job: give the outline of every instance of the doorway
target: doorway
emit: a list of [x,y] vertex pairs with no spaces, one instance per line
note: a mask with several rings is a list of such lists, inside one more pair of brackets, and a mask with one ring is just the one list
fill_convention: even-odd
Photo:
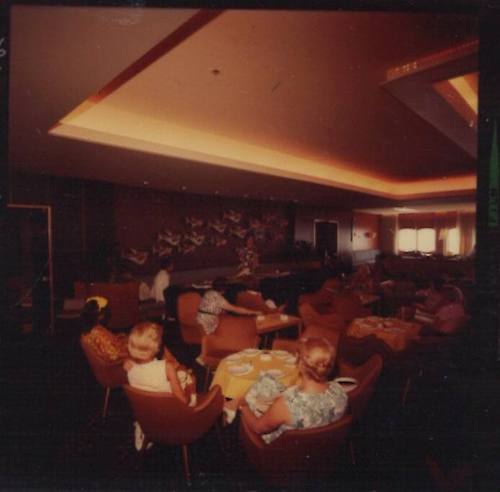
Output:
[[336,258],[338,250],[338,221],[321,220],[317,219],[314,222],[314,245],[317,252],[322,257],[327,258],[331,260]]
[[54,325],[54,299],[52,253],[52,220],[51,207],[39,205],[8,204],[6,224],[8,242],[6,246],[7,252],[6,270],[7,286],[7,322],[10,329],[14,332],[20,332],[53,333]]

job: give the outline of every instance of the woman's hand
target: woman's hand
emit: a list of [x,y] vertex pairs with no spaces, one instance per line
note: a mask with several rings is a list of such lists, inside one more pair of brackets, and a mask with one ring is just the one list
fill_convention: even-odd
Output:
[[126,372],[128,372],[133,368],[135,364],[132,360],[128,359],[123,363],[123,367]]

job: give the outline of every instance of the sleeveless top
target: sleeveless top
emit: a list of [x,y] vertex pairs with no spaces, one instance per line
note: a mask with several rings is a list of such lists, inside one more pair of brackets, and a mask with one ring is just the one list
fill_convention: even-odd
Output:
[[127,372],[129,384],[133,387],[148,391],[159,392],[171,392],[171,386],[167,378],[166,371],[166,360],[156,360],[156,359],[149,362],[140,364],[136,364]]
[[224,297],[218,292],[214,290],[209,290],[203,295],[198,309],[197,320],[203,327],[206,334],[210,334],[214,332],[218,326],[219,322],[219,316],[223,311]]

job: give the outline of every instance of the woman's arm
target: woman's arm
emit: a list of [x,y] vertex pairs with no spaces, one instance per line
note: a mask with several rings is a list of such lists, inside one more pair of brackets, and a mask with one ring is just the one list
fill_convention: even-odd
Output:
[[248,406],[245,399],[243,400],[239,408],[242,416],[248,424],[251,430],[259,434],[268,433],[276,429],[283,424],[290,423],[291,421],[291,416],[283,396],[276,399],[276,400],[266,413],[259,418],[255,416]]
[[172,392],[174,396],[185,404],[188,404],[188,399],[183,390],[180,384],[174,365],[171,363],[166,361],[166,376],[171,386]]
[[221,303],[221,307],[226,311],[235,312],[233,313],[248,315],[258,315],[263,314],[259,311],[257,311],[244,308],[245,307],[236,306],[230,303],[225,299]]

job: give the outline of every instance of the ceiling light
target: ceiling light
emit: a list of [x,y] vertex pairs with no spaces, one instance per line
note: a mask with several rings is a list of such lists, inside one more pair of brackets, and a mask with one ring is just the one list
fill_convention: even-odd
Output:
[[183,191],[187,190],[187,187],[186,186],[182,186],[181,189]]
[[396,212],[403,213],[408,213],[417,212],[418,210],[403,206],[404,207],[394,207],[394,209]]
[[145,180],[143,182],[144,187],[145,186],[149,185],[149,181]]

